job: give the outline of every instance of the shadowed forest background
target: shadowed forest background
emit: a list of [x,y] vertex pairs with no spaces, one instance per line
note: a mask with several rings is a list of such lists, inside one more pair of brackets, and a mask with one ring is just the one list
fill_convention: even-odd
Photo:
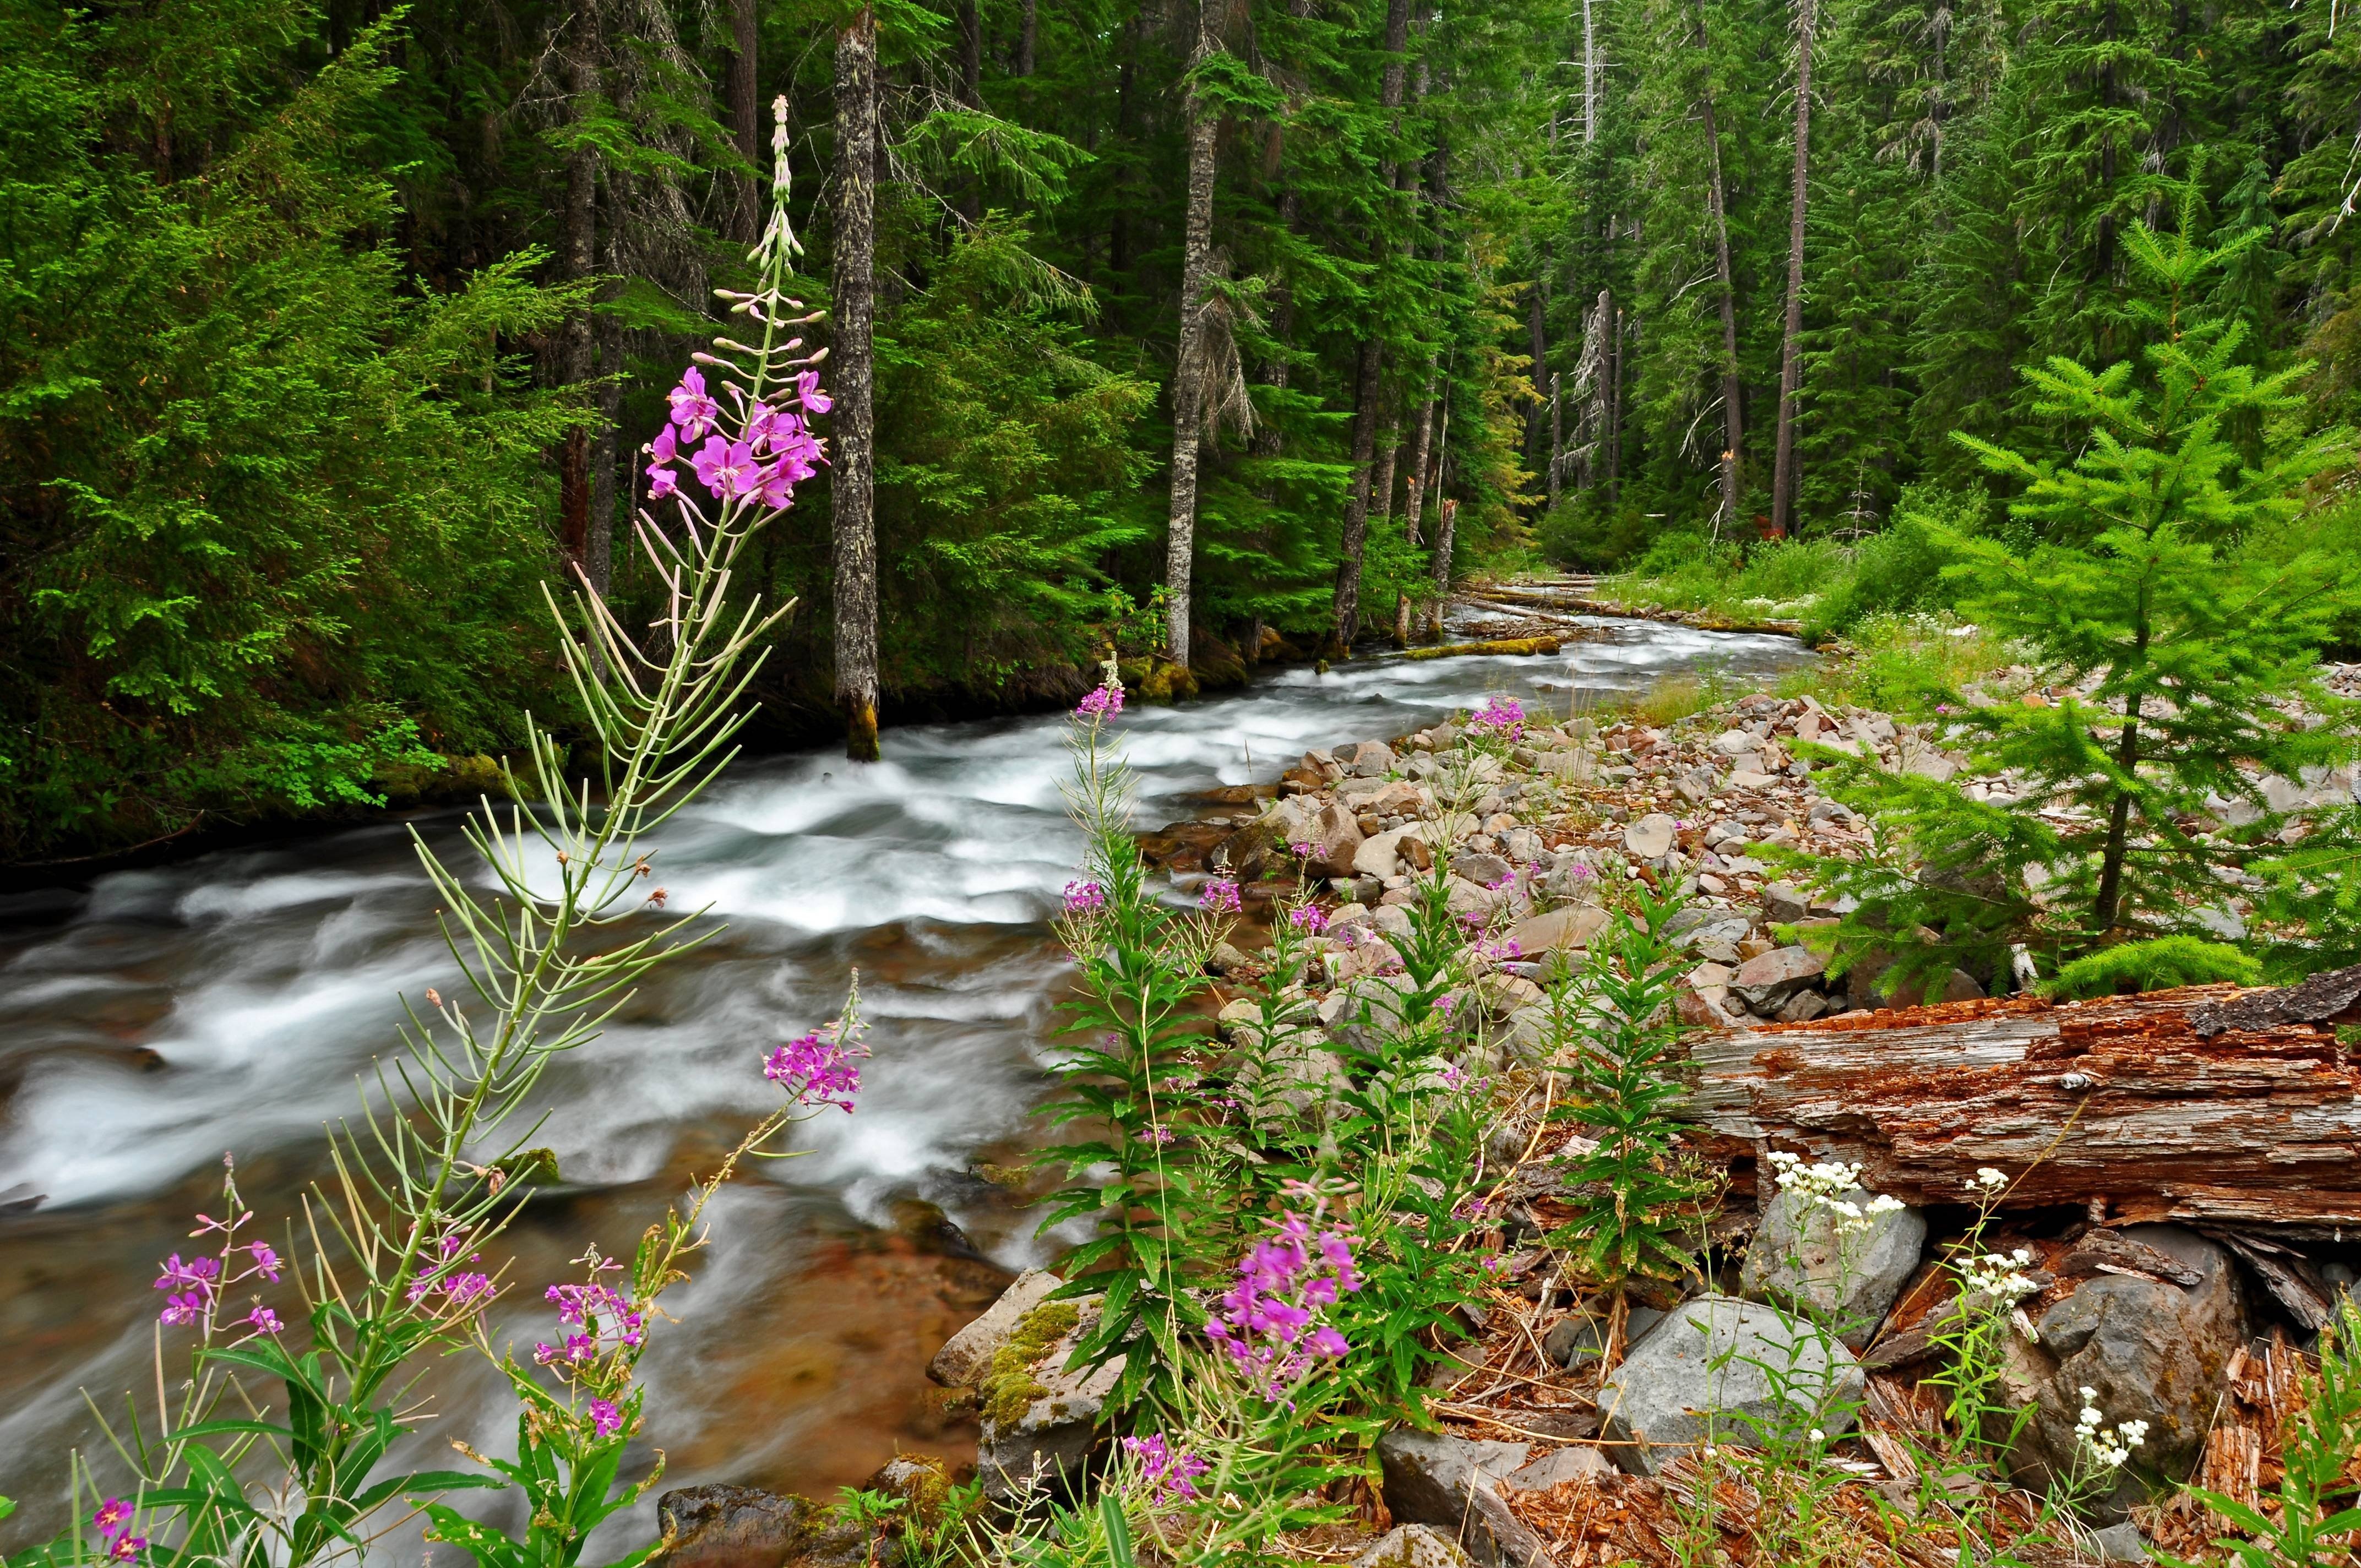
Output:
[[[2197,5],[2153,0],[972,0],[936,10],[910,0],[603,0],[376,5],[240,0],[92,5],[0,0],[0,859],[38,861],[476,778],[533,712],[565,722],[573,702],[546,630],[544,589],[579,568],[636,625],[659,592],[624,543],[665,393],[748,266],[776,99],[784,100],[806,284],[840,401],[831,450],[873,452],[873,494],[830,469],[757,545],[759,593],[797,598],[756,687],[773,740],[834,733],[863,690],[892,718],[1071,700],[1103,653],[1173,654],[1212,681],[1266,651],[1312,654],[1422,625],[1450,576],[1544,565],[1736,568],[1736,541],[1806,576],[1849,575],[1851,611],[1929,605],[1946,591],[1912,517],[2006,533],[2009,522],[1960,433],[2037,452],[2064,440],[2017,372],[2053,355],[2103,366],[2138,349],[2123,236],[2133,223],[2269,238],[2238,254],[2205,308],[2244,324],[2241,357],[2268,369],[2312,361],[2296,425],[2352,422],[2361,347],[2353,286],[2361,168],[2361,42],[2335,0]],[[2302,517],[2238,544],[2264,554],[2356,536],[2347,468],[2316,477]],[[874,655],[840,641],[844,586],[875,596]],[[873,433],[846,427],[842,387],[873,377]],[[838,343],[849,283],[873,309],[873,339]],[[2253,455],[2301,430],[2228,432]],[[873,529],[873,564],[839,547]]]

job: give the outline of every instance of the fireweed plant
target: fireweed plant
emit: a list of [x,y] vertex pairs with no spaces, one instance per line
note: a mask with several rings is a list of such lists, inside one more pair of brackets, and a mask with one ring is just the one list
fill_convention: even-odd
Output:
[[[602,749],[599,781],[567,779],[561,742],[532,723],[530,778],[507,780],[515,805],[473,812],[464,833],[492,888],[484,895],[413,834],[465,995],[426,991],[424,1013],[406,1005],[401,1050],[364,1083],[358,1117],[331,1131],[332,1178],[303,1199],[301,1253],[267,1243],[226,1170],[220,1215],[198,1217],[195,1251],[160,1265],[153,1400],[128,1393],[119,1420],[99,1411],[108,1452],[70,1460],[74,1523],[63,1536],[11,1560],[12,1568],[132,1562],[282,1568],[365,1556],[373,1541],[425,1508],[435,1531],[486,1564],[573,1564],[591,1526],[646,1487],[616,1478],[642,1400],[631,1382],[659,1295],[702,1239],[698,1215],[716,1184],[800,1116],[848,1102],[857,1080],[857,1015],[772,1055],[767,1067],[785,1097],[709,1182],[648,1234],[627,1266],[585,1252],[585,1282],[550,1287],[557,1342],[533,1367],[500,1356],[522,1407],[518,1459],[482,1470],[380,1473],[398,1439],[428,1420],[417,1384],[431,1358],[470,1346],[489,1353],[483,1313],[509,1287],[489,1250],[554,1161],[532,1145],[544,1122],[533,1093],[555,1057],[590,1039],[651,969],[710,936],[690,930],[702,912],[668,915],[646,837],[697,796],[729,762],[763,640],[785,612],[730,602],[732,570],[752,534],[780,513],[820,455],[805,419],[829,407],[795,328],[814,319],[783,291],[797,246],[784,213],[788,177],[781,100],[771,217],[753,257],[761,280],[751,292],[721,295],[754,341],[717,338],[673,391],[671,421],[649,448],[650,503],[670,502],[668,522],[643,510],[635,532],[665,597],[643,647],[593,594],[577,593],[571,617],[548,599],[580,705]],[[532,1518],[523,1540],[504,1539],[434,1500],[457,1488],[524,1489]]]

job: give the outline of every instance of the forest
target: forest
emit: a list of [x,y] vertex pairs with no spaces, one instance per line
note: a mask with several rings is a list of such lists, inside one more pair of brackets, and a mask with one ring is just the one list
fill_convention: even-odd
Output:
[[[2361,192],[2361,49],[2337,0],[2195,5],[2181,0],[1475,0],[879,1],[137,0],[85,7],[6,0],[0,36],[0,857],[26,862],[123,849],[217,823],[363,805],[521,744],[524,710],[565,725],[577,700],[546,630],[544,590],[585,579],[627,623],[646,623],[662,594],[630,540],[668,388],[749,278],[781,116],[798,291],[828,354],[827,465],[751,550],[742,587],[796,607],[768,635],[757,736],[876,748],[876,720],[1071,703],[1113,651],[1182,689],[1267,655],[1347,657],[1356,640],[1419,638],[1449,583],[1482,572],[1728,559],[1776,537],[1857,554],[1918,510],[2005,532],[2007,488],[1959,436],[2070,455],[2071,433],[2019,372],[2056,356],[2098,367],[2135,356],[2143,331],[2125,236],[2139,224],[2236,249],[2203,302],[2257,371],[2296,370],[2297,400],[2224,431],[2245,457],[2351,419],[2361,367],[2352,222]],[[2349,461],[2310,478],[2306,505],[2241,547],[2350,542]],[[1889,550],[1905,600],[1938,569]]]

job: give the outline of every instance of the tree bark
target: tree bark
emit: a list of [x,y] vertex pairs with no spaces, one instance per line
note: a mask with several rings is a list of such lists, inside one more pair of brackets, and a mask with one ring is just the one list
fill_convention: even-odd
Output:
[[[1194,537],[1203,398],[1203,310],[1212,248],[1211,229],[1219,115],[1204,94],[1192,86],[1187,104],[1190,147],[1179,343],[1173,387],[1174,437],[1166,569],[1167,653],[1175,664],[1187,668],[1191,658]],[[1217,49],[1213,7],[1220,0],[1199,0],[1197,41],[1191,57],[1192,69],[1209,60]]]
[[1725,405],[1725,447],[1719,461],[1723,515],[1733,531],[1739,526],[1739,480],[1741,448],[1741,389],[1738,353],[1734,281],[1726,212],[1725,188],[1709,80],[1702,104],[1703,125],[1709,156],[1708,215],[1714,233],[1723,345],[1722,388]]
[[[624,344],[621,322],[611,313],[601,313],[594,326],[598,367],[603,378],[598,396],[599,422],[591,454],[591,495],[586,538],[584,574],[593,597],[604,601],[611,590],[613,528],[618,499],[620,420]],[[609,209],[602,249],[602,270],[611,278],[620,273],[616,237],[620,228],[609,190],[605,203]],[[594,647],[594,659],[604,668]]]
[[1037,0],[1023,0],[1015,74],[1020,77],[1031,77],[1036,71],[1038,47],[1038,16]]
[[[2277,992],[2210,986],[2057,1005],[2026,997],[1843,1016],[1817,1024],[1696,1034],[1685,1041],[1695,1085],[1687,1104],[1724,1155],[1743,1160],[1772,1146],[1862,1165],[1862,1186],[1913,1204],[1975,1202],[1979,1168],[1997,1168],[2009,1178],[2006,1208],[2075,1207],[2114,1224],[2153,1222],[2272,1226],[2322,1237],[2361,1226],[2361,1069],[2339,1047],[2334,1023],[2349,1016],[2361,973],[2346,970]],[[2308,992],[2324,996],[2318,1006],[2281,1005]]]
[[[1440,502],[1436,541],[1433,563],[1433,599],[1430,607],[1429,628],[1431,641],[1440,641],[1443,636],[1445,604],[1450,591],[1452,560],[1455,536],[1456,499],[1445,498]],[[1438,453],[1436,473],[1438,487],[1442,470],[1442,457]],[[1444,427],[1447,433],[1448,411],[1446,406]]]
[[[597,269],[598,156],[585,136],[567,152],[563,265],[567,280],[580,282],[595,277]],[[569,432],[560,454],[560,543],[569,574],[587,570],[594,499],[595,435],[584,425]],[[577,132],[592,119],[600,92],[603,31],[599,0],[579,0],[571,16],[568,63],[569,114]],[[596,374],[596,339],[593,315],[586,308],[570,316],[566,327],[563,375],[566,384],[579,388]]]
[[763,218],[763,181],[758,172],[766,167],[757,71],[759,38],[756,0],[730,0],[730,17],[733,49],[725,77],[725,99],[733,143],[751,170],[733,178],[735,200],[730,234],[737,243],[750,247],[759,241]]
[[1773,533],[1792,532],[1797,482],[1795,450],[1797,402],[1800,389],[1800,343],[1806,217],[1811,78],[1817,9],[1816,0],[1797,0],[1799,23],[1787,286],[1771,516]]
[[1554,509],[1560,500],[1560,475],[1563,449],[1562,375],[1556,371],[1551,374],[1550,410],[1550,437],[1549,458],[1546,479],[1546,495],[1549,507]]
[[1620,467],[1621,450],[1622,397],[1625,356],[1623,347],[1623,316],[1620,303],[1609,298],[1606,472],[1606,488],[1610,507],[1620,499]]
[[830,391],[834,400],[831,488],[837,698],[846,718],[848,758],[874,762],[879,755],[876,707],[878,696],[878,590],[873,497],[874,428],[873,420],[874,183],[879,142],[874,15],[866,5],[839,33],[836,55],[837,182],[832,281],[834,299]]
[[1440,365],[1439,356],[1430,353],[1427,364],[1424,389],[1417,419],[1413,426],[1405,484],[1405,537],[1413,548],[1421,543],[1426,472],[1433,438]]
[[1583,29],[1584,137],[1586,145],[1595,142],[1597,134],[1598,70],[1593,27],[1593,0],[1583,0],[1582,18]]
[[[1545,418],[1544,400],[1540,393],[1547,370],[1545,271],[1538,269],[1528,299],[1528,327],[1531,367],[1528,379],[1535,397],[1526,421],[1525,459],[1528,470],[1539,470],[1541,464],[1540,450]],[[1542,258],[1543,269],[1547,264],[1546,252]]]

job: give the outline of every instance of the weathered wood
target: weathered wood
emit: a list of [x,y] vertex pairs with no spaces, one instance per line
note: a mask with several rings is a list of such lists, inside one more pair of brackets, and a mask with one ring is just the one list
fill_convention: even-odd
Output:
[[2028,999],[1974,1002],[1696,1036],[1686,1045],[1696,1076],[1689,1108],[1733,1157],[1781,1146],[1861,1164],[1866,1185],[1914,1203],[1972,1201],[1980,1168],[1996,1168],[2010,1179],[2006,1208],[2071,1205],[2099,1220],[2271,1227],[2289,1234],[2329,1236],[2361,1228],[2361,1072],[2326,1023],[2297,1018],[2201,1033],[2202,1009],[2237,1002],[2230,1016],[2268,1015],[2256,995],[2224,984],[2061,1005]]
[[1535,637],[1450,644],[1413,649],[1405,656],[1411,660],[1426,660],[1473,654],[1510,655],[1554,654],[1560,651],[1561,640],[1554,637]]

